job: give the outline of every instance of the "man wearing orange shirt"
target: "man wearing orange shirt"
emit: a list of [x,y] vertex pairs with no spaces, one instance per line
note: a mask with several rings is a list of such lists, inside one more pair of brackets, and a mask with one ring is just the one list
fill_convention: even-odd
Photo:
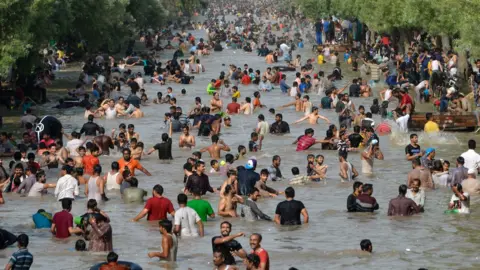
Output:
[[99,158],[98,160],[99,153],[99,149],[96,145],[92,147],[92,148],[89,155],[85,155],[82,160],[83,165],[84,169],[84,174],[91,175],[93,175],[94,170],[94,166],[99,164]]
[[261,270],[269,270],[269,256],[267,251],[262,248],[260,244],[262,240],[262,238],[261,234],[257,233],[253,233],[250,237],[250,245],[252,249],[252,253],[258,255],[260,259],[260,264],[258,268],[256,269]]
[[125,167],[128,167],[129,173],[127,176],[124,175],[124,178],[128,178],[130,176],[134,176],[135,174],[135,170],[137,169],[141,171],[148,176],[151,176],[150,172],[143,167],[139,162],[139,161],[132,158],[131,155],[131,150],[129,149],[123,149],[123,158],[119,160],[118,161],[120,169],[120,173],[124,174],[125,169]]
[[255,91],[254,94],[254,100],[253,102],[254,110],[258,108],[262,108],[266,107],[265,105],[261,104],[260,98],[261,96],[259,91]]

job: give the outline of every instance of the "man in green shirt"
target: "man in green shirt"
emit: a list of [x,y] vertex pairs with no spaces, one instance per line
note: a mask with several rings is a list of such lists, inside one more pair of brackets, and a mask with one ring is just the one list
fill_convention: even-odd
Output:
[[208,201],[201,199],[201,193],[199,189],[196,188],[191,191],[194,197],[194,199],[190,200],[187,202],[187,206],[195,210],[200,217],[203,223],[207,221],[207,215],[214,219],[215,215],[215,214],[213,209],[211,205]]

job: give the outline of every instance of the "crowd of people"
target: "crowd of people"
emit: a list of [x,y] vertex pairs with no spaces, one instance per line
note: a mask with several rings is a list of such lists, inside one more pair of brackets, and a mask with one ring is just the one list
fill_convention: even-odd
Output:
[[[404,55],[396,51],[387,35],[370,38],[360,22],[330,18],[311,23],[304,19],[292,19],[292,14],[270,13],[261,10],[261,5],[218,3],[207,10],[205,23],[193,26],[206,30],[209,40],[199,39],[183,30],[175,35],[168,29],[154,33],[141,33],[140,39],[151,52],[141,57],[129,53],[128,57],[117,62],[112,56],[107,59],[100,55],[87,61],[75,88],[68,93],[72,102],[60,101],[56,108],[63,109],[76,105],[84,107],[86,122],[81,129],[68,134],[61,131],[63,138],[47,132],[36,132],[37,118],[29,108],[21,119],[22,137],[19,142],[5,132],[0,133],[0,154],[3,159],[12,158],[9,164],[0,163],[0,204],[11,207],[1,193],[18,193],[28,197],[49,196],[49,188],[57,200],[59,211],[52,214],[40,208],[32,217],[36,228],[48,228],[56,239],[65,239],[75,235],[80,236],[75,245],[77,251],[108,252],[107,262],[98,269],[131,269],[119,262],[113,246],[113,232],[109,215],[97,206],[110,203],[107,192],[120,192],[124,203],[143,203],[148,192],[140,187],[136,174],[153,175],[141,164],[142,158],[157,151],[159,160],[172,160],[173,139],[178,140],[178,148],[194,151],[182,167],[184,175],[182,192],[177,196],[178,209],[164,194],[164,187],[160,184],[153,185],[151,198],[147,199],[144,208],[130,221],[157,221],[161,237],[161,251],[149,252],[144,256],[176,262],[181,238],[205,236],[205,221],[221,218],[220,235],[211,238],[214,269],[238,269],[236,258],[241,258],[246,269],[270,269],[270,255],[262,246],[262,233],[249,233],[250,250],[245,250],[236,239],[247,234],[243,232],[232,233],[236,218],[254,221],[271,221],[281,226],[291,226],[309,223],[308,204],[298,200],[295,191],[313,183],[338,178],[329,174],[324,155],[307,154],[306,173],[302,174],[297,166],[290,168],[293,176],[283,191],[268,186],[270,181],[285,181],[281,161],[289,156],[274,155],[270,166],[257,172],[257,160],[252,156],[269,143],[269,136],[287,134],[303,121],[314,127],[320,119],[329,126],[323,139],[314,138],[314,128],[308,128],[293,143],[299,153],[319,143],[322,150],[337,151],[340,182],[352,183],[353,191],[346,199],[348,212],[374,212],[381,207],[373,195],[373,184],[356,181],[359,174],[370,175],[374,172],[374,160],[384,160],[379,136],[389,134],[393,128],[408,133],[408,122],[417,102],[432,102],[442,111],[472,111],[471,104],[452,84],[448,87],[438,79],[444,66],[452,78],[456,73],[457,56],[452,52],[443,55],[435,49],[423,49],[421,36]],[[405,147],[405,160],[413,165],[404,183],[398,187],[398,196],[388,203],[388,216],[411,216],[426,211],[426,191],[448,187],[452,192],[447,213],[470,214],[470,198],[480,193],[480,181],[475,178],[480,171],[480,156],[476,151],[476,140],[468,140],[468,150],[459,156],[452,170],[447,160],[435,159],[435,148],[421,149],[417,134],[410,134],[410,144]],[[246,52],[255,52],[270,65],[263,72],[248,65],[231,64],[227,72],[222,72],[208,84],[206,91],[212,100],[205,102],[197,95],[191,110],[184,111],[175,97],[188,95],[181,85],[195,83],[195,77],[203,77],[206,68],[201,62],[201,58],[229,48],[241,48]],[[164,132],[160,142],[150,147],[144,144],[134,125],[122,123],[109,133],[95,119],[134,119],[140,124],[144,116],[142,106],[170,106],[164,116]],[[247,145],[231,146],[221,138],[221,129],[228,129],[238,114],[249,116],[260,111]],[[17,242],[19,250],[11,256],[5,269],[30,269],[34,257],[27,249],[30,240],[26,234],[15,236],[1,229],[3,248]],[[344,53],[343,61],[361,74],[342,89],[334,84],[343,78],[339,54],[334,45],[353,43]],[[291,57],[296,48],[302,48],[309,33],[303,30],[306,25],[316,32],[315,49],[318,54],[317,63],[312,59],[302,60],[300,55]],[[380,81],[382,71],[387,85],[367,112],[364,106],[354,106],[355,99],[374,95],[373,86]],[[276,108],[267,108],[260,100],[278,86],[288,103]],[[284,194],[285,200],[278,204],[272,217],[261,210],[258,199],[267,200]],[[87,199],[87,213],[74,217],[70,212],[80,196],[81,189]],[[150,84],[167,85],[166,94],[159,92],[151,102],[144,88]],[[101,165],[102,156],[109,155],[113,150],[123,155],[106,170]],[[278,111],[293,106],[300,119],[289,124]],[[424,129],[427,133],[439,132],[440,128],[428,112]],[[252,98],[248,95],[240,104],[241,89],[251,84],[257,85]],[[61,177],[54,183],[47,183],[46,171],[50,169],[59,169]],[[210,137],[211,144],[196,151],[196,137]],[[164,53],[174,52],[172,59],[163,64],[155,59],[157,52]],[[386,121],[376,124],[372,116],[376,114],[395,119],[396,128]],[[216,210],[204,196],[207,192],[217,194],[220,200]],[[358,170],[348,160],[349,154],[359,153],[362,168]],[[208,174],[220,175],[225,181],[218,187],[212,187]],[[330,75],[315,68],[328,62],[336,66]],[[360,250],[369,253],[374,249],[369,239],[360,241]],[[334,109],[339,119],[329,119],[320,113]],[[310,95],[322,95],[321,103],[316,107],[310,100]],[[227,13],[239,14],[236,21],[229,22],[224,18]],[[267,113],[275,116],[275,122],[270,124],[264,119]],[[143,65],[143,72],[131,72],[135,65]],[[274,30],[283,31],[280,37],[273,35]],[[224,98],[232,98],[224,107]],[[281,60],[287,61],[285,65],[277,65]],[[267,18],[266,23],[256,18]],[[394,109],[389,103],[398,104]],[[265,35],[261,43],[262,30]],[[167,45],[160,44],[166,39]]]

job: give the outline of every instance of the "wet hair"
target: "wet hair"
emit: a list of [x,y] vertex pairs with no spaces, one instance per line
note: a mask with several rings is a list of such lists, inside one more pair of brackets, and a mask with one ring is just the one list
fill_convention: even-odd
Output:
[[366,183],[366,184],[363,185],[362,192],[368,192],[368,191],[373,189],[373,185],[371,184]]
[[132,177],[129,182],[130,182],[130,186],[133,187],[138,187],[138,180],[134,177]]
[[353,191],[354,191],[359,188],[359,187],[363,185],[363,183],[359,181],[355,181],[353,185]]
[[405,195],[407,191],[408,187],[407,186],[403,184],[404,185],[400,185],[399,188],[399,194],[401,195]]
[[223,221],[220,225],[220,229],[221,228],[223,224],[228,224],[230,229],[232,228],[232,224],[231,223],[227,221]]
[[293,187],[287,187],[285,190],[285,194],[287,198],[294,198],[295,196],[295,189],[294,191]]
[[217,143],[219,140],[219,136],[216,134],[212,136],[211,139],[212,143]]
[[368,239],[363,239],[362,241],[361,239],[360,246],[362,251],[369,251],[370,247],[372,247],[372,244],[370,240]]
[[112,251],[108,253],[107,258],[107,262],[109,263],[113,262],[117,262],[118,258],[118,255],[114,252]]
[[242,150],[246,150],[246,147],[242,145],[239,145],[238,148],[238,152],[241,152]]
[[89,199],[87,203],[87,209],[91,209],[95,211],[98,211],[97,205],[98,205],[96,200],[94,199]]
[[111,169],[113,170],[117,170],[121,169],[119,167],[119,163],[117,161],[113,161],[111,164]]
[[70,210],[72,206],[72,199],[68,198],[65,198],[61,200],[62,208],[62,209],[66,210]]
[[218,163],[220,163],[215,159],[214,159],[210,161],[210,165],[213,166]]
[[259,267],[260,263],[260,258],[257,254],[251,253],[253,254],[248,254],[246,258],[249,262],[253,263],[254,267],[257,268]]
[[233,189],[231,185],[227,185],[225,186],[224,195],[228,195],[232,189]]
[[233,175],[237,175],[237,172],[234,170],[229,170],[227,173],[227,177],[229,177]]
[[299,174],[299,170],[298,167],[292,167],[291,171],[294,176]]
[[197,157],[199,159],[203,158],[202,157],[202,153],[198,151],[196,151],[192,153],[192,155]]
[[260,175],[267,175],[268,177],[269,173],[268,169],[262,169],[260,173]]
[[472,139],[471,138],[468,142],[468,148],[471,149],[475,149],[476,147],[476,141]]
[[86,244],[84,240],[80,239],[76,241],[75,246],[75,250],[78,251],[84,251],[88,250],[86,248]]
[[258,119],[264,121],[265,119],[265,118],[263,114],[259,114],[258,117]]
[[258,133],[254,132],[252,132],[250,138],[251,136],[251,139],[258,137]]
[[457,159],[457,162],[462,165],[464,165],[465,161],[463,157],[461,156],[460,155]]
[[102,171],[102,169],[101,165],[97,164],[96,164],[93,169],[94,173],[96,173],[100,175]]
[[17,240],[19,247],[23,247],[24,248],[28,247],[29,242],[29,238],[28,235],[24,234],[20,234],[17,238]]
[[185,204],[186,206],[188,199],[187,195],[183,194],[185,193],[180,193],[177,197],[177,200],[178,204]]
[[225,157],[225,161],[229,163],[233,163],[234,161],[234,156],[231,154],[226,154]]
[[158,184],[154,186],[153,189],[158,195],[162,195],[164,191],[163,187],[159,184]]

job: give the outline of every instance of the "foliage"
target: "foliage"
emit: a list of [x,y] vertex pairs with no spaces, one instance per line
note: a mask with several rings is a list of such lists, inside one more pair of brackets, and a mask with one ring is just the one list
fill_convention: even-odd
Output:
[[115,51],[135,31],[148,28],[157,29],[164,24],[166,15],[161,0],[29,0],[0,0],[0,74],[6,74],[10,68],[21,58],[23,72],[29,72],[30,67],[24,63],[34,63],[33,59],[38,58],[38,52],[47,46],[50,41],[65,42],[73,45],[83,40],[86,44],[89,52],[104,51]]
[[296,0],[297,5],[306,16],[312,19],[316,19],[320,16],[325,17],[324,15],[335,15],[342,18],[347,18],[356,17],[374,31],[391,33],[395,31],[403,32],[413,30],[418,30],[425,31],[432,35],[445,35],[455,38],[454,43],[456,49],[463,51],[467,49],[474,56],[480,57],[480,33],[476,30],[475,23],[480,21],[480,1],[458,0],[439,0],[435,1],[417,0],[304,0]]

